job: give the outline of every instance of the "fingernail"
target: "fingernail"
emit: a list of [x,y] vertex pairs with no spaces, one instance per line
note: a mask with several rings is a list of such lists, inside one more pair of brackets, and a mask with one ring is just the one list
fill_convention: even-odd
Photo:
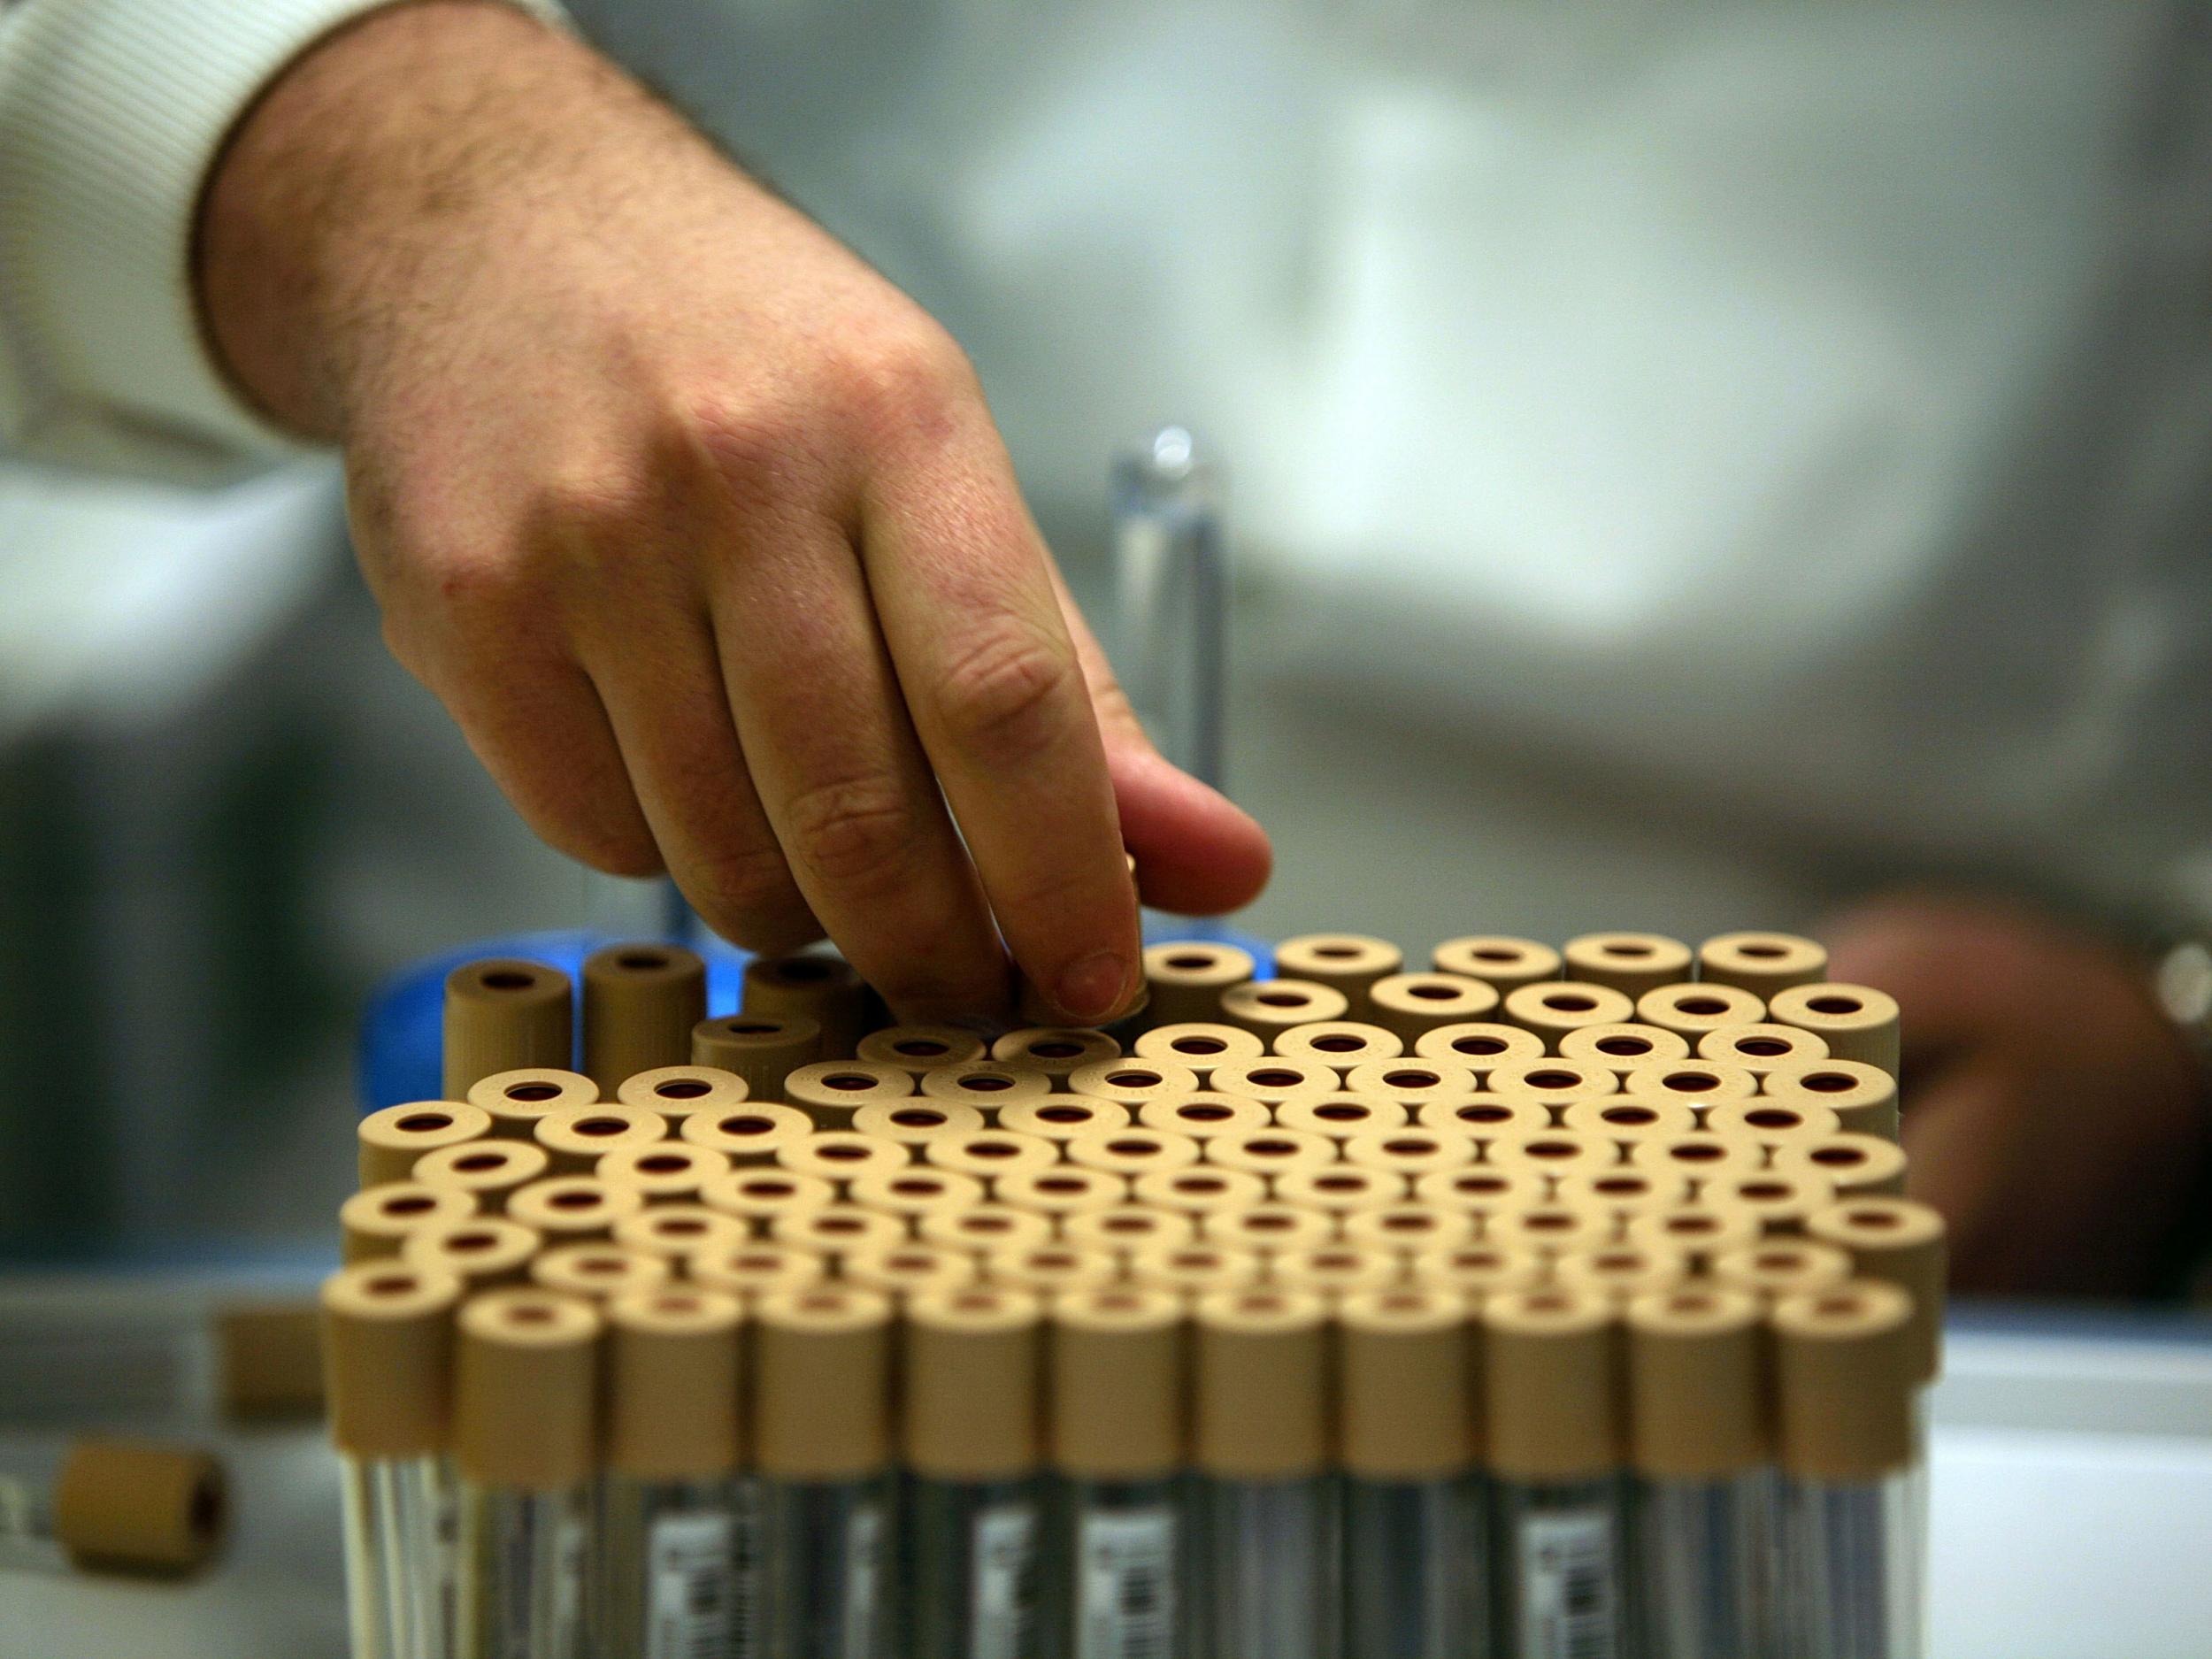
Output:
[[1118,954],[1110,950],[1092,954],[1064,972],[1056,981],[1055,995],[1061,1009],[1071,1017],[1085,1019],[1102,1018],[1118,1010],[1128,979],[1128,964]]

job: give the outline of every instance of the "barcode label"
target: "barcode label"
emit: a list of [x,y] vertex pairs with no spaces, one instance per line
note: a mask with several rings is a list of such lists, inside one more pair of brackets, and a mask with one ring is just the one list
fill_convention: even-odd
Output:
[[972,1566],[972,1622],[966,1659],[1027,1659],[1034,1651],[1037,1510],[1033,1503],[997,1504],[978,1512],[973,1524]]
[[651,1524],[647,1540],[647,1609],[645,1659],[729,1659],[733,1611],[731,1587],[732,1520],[726,1513],[662,1515]]
[[766,1659],[764,1558],[764,1514],[760,1483],[748,1477],[738,1481],[733,1491],[730,1523],[729,1578],[730,1590],[730,1659]]
[[1528,1516],[1522,1521],[1519,1555],[1522,1599],[1521,1659],[1616,1659],[1617,1647],[1617,1581],[1613,1519],[1608,1511],[1588,1511]]
[[850,1516],[845,1536],[844,1599],[842,1608],[842,1653],[864,1654],[875,1652],[875,1634],[882,1579],[882,1517],[880,1509],[872,1505],[855,1509]]
[[1168,1659],[1176,1613],[1176,1518],[1172,1509],[1159,1508],[1082,1516],[1079,1521],[1075,1578],[1078,1603],[1074,1620],[1077,1659]]
[[556,1563],[552,1613],[554,1625],[549,1652],[566,1654],[584,1651],[584,1588],[589,1567],[589,1536],[588,1522],[579,1515],[565,1512],[556,1520],[553,1555]]

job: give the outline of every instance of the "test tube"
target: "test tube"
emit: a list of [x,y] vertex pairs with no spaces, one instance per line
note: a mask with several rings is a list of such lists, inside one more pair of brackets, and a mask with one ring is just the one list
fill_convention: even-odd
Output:
[[[1265,1051],[1265,1044],[1250,1032],[1216,1018],[1156,1024],[1135,1041],[1134,1054],[1141,1060],[1181,1064],[1194,1073],[1201,1088],[1206,1087],[1215,1066],[1260,1057]],[[1211,1010],[1218,1016],[1217,1005]]]
[[690,1059],[694,1065],[720,1069],[743,1079],[750,1099],[780,1101],[785,1079],[791,1071],[821,1059],[823,1052],[823,1030],[817,1019],[794,1013],[770,1015],[757,1010],[703,1020],[692,1029]]
[[1490,1071],[1498,1065],[1541,1057],[1546,1049],[1541,1039],[1520,1026],[1493,1021],[1462,1021],[1432,1027],[1417,1040],[1412,1051],[1416,1057],[1461,1064],[1477,1075],[1479,1088]]
[[813,1021],[820,1032],[819,1060],[849,1059],[866,1027],[867,987],[852,967],[839,957],[812,953],[774,957],[757,956],[746,964],[742,979],[741,1017]]
[[741,1303],[730,1294],[690,1286],[632,1291],[607,1302],[607,1439],[597,1531],[600,1578],[595,1659],[685,1659],[694,1655],[753,1655],[761,1652],[764,1614],[758,1483],[741,1471]]
[[[1403,1044],[1416,1048],[1427,1033],[1442,1026],[1488,1021],[1502,1004],[1497,987],[1482,979],[1444,972],[1408,972],[1384,976],[1368,987],[1366,1019],[1396,1035]],[[1313,1019],[1339,1018],[1342,1016],[1317,1012],[1307,1017]]]
[[474,1217],[478,1208],[475,1195],[461,1190],[403,1179],[365,1188],[349,1196],[341,1206],[342,1259],[349,1264],[398,1254],[405,1240],[414,1234]]
[[1024,1102],[1041,1102],[1055,1092],[1050,1076],[1033,1068],[988,1061],[935,1069],[918,1079],[919,1094],[928,1099],[967,1104],[982,1112],[987,1123],[995,1123],[1002,1108]]
[[1357,1293],[1345,1297],[1338,1311],[1341,1454],[1345,1485],[1345,1648],[1358,1659],[1480,1659],[1489,1653],[1484,1483],[1474,1463],[1477,1398],[1472,1386],[1468,1307],[1456,1293],[1431,1284]]
[[1563,964],[1560,953],[1551,947],[1532,940],[1505,935],[1468,935],[1443,941],[1432,952],[1432,966],[1438,972],[1479,979],[1503,993],[1533,981],[1560,979]]
[[1216,1018],[1223,991],[1253,979],[1256,964],[1249,953],[1232,945],[1195,941],[1164,942],[1145,947],[1142,955],[1145,976],[1150,996],[1149,1015],[1154,1027],[1206,1021]]
[[903,1325],[902,1445],[908,1471],[904,1652],[914,1659],[1010,1659],[1039,1650],[1041,1613],[1039,1602],[1042,1513],[1039,1480],[1041,1306],[1038,1297],[1018,1289],[979,1286],[917,1294],[906,1304]]
[[589,1571],[600,1315],[582,1299],[539,1289],[518,1288],[481,1293],[465,1302],[459,1311],[453,1431],[454,1461],[461,1477],[458,1647],[462,1659],[588,1659],[592,1599]]
[[1638,1659],[1757,1659],[1773,1650],[1765,1622],[1773,1513],[1763,1392],[1762,1310],[1758,1298],[1744,1291],[1693,1283],[1650,1292],[1630,1299],[1626,1310],[1629,1454],[1637,1479],[1632,1525]]
[[598,1085],[583,1074],[549,1066],[516,1068],[492,1073],[478,1079],[468,1091],[468,1101],[491,1114],[493,1137],[530,1140],[536,1121],[552,1112],[600,1102]]
[[1185,771],[1216,787],[1221,787],[1228,592],[1227,556],[1223,533],[1222,480],[1211,458],[1184,427],[1167,426],[1114,457],[1110,481],[1117,604],[1117,668],[1132,703],[1163,753]]
[[972,1064],[989,1058],[989,1045],[979,1035],[958,1025],[892,1025],[867,1033],[856,1047],[856,1058],[863,1062],[899,1067],[917,1079],[928,1071],[942,1066]]
[[638,1073],[690,1061],[694,1027],[705,1018],[706,976],[703,960],[687,949],[656,941],[611,944],[588,956],[582,967],[583,1071],[597,1082],[603,1094],[612,1100],[623,1081]]
[[1587,933],[1569,941],[1561,951],[1565,978],[1605,986],[1633,997],[1661,986],[1688,979],[1693,957],[1688,946],[1664,935],[1626,932]]
[[1196,1652],[1222,1659],[1337,1659],[1342,1652],[1340,1481],[1333,1469],[1327,1310],[1324,1297],[1302,1290],[1259,1288],[1214,1292],[1197,1298],[1193,1461],[1199,1475],[1194,1517]]
[[650,1108],[600,1104],[551,1112],[536,1120],[531,1138],[549,1153],[551,1173],[557,1176],[589,1174],[606,1154],[661,1143],[668,1138],[668,1121],[660,1112]]
[[855,1112],[865,1105],[910,1099],[917,1092],[917,1078],[901,1066],[854,1060],[836,1060],[798,1068],[787,1078],[782,1098],[807,1113],[819,1131],[850,1130]]
[[515,1191],[545,1177],[550,1168],[550,1155],[533,1142],[504,1139],[465,1143],[424,1154],[415,1164],[412,1179],[428,1187],[451,1188],[473,1197],[482,1215],[503,1215],[508,1197]]
[[1054,1587],[1044,1651],[1055,1659],[1158,1659],[1193,1649],[1178,1644],[1187,1599],[1181,1589],[1187,1540],[1184,1410],[1187,1385],[1187,1340],[1179,1299],[1166,1292],[1113,1286],[1065,1293],[1050,1302],[1048,1454],[1053,1479],[1048,1523]]
[[1680,1034],[1656,1026],[1628,1022],[1583,1027],[1561,1037],[1558,1057],[1601,1065],[1620,1075],[1652,1062],[1688,1058],[1691,1046]]
[[1276,1038],[1276,1052],[1282,1057],[1317,1062],[1330,1066],[1340,1077],[1352,1067],[1370,1061],[1400,1058],[1403,1053],[1402,1040],[1383,1027],[1353,1019],[1294,1026]]
[[657,1066],[632,1074],[622,1081],[611,1097],[624,1105],[653,1109],[675,1124],[697,1112],[741,1105],[753,1097],[751,1087],[742,1075],[718,1067],[692,1064]]
[[[229,1499],[222,1464],[204,1450],[187,1446],[103,1437],[12,1441],[0,1449],[0,1571],[89,1571],[174,1578],[200,1570],[217,1554],[227,1531]],[[362,1647],[357,1651],[377,1659],[395,1649]]]
[[1900,1125],[1897,1083],[1893,1074],[1868,1063],[1831,1057],[1778,1064],[1766,1072],[1763,1094],[1777,1102],[1793,1105],[1816,1105],[1833,1111],[1843,1132],[1870,1133],[1894,1142],[1899,1140]]
[[1498,1647],[1516,1659],[1612,1659],[1624,1651],[1624,1507],[1620,1473],[1622,1428],[1617,1386],[1618,1325],[1609,1302],[1602,1294],[1554,1286],[1498,1293],[1486,1300],[1481,1317],[1493,1493],[1494,1629]]
[[1712,936],[1702,942],[1698,951],[1698,978],[1702,981],[1737,987],[1768,998],[1791,987],[1821,980],[1827,970],[1827,952],[1815,941],[1786,933],[1763,932],[1739,932]]
[[1812,1032],[1826,1041],[1831,1057],[1876,1065],[1894,1079],[1899,1075],[1901,1033],[1899,1005],[1886,994],[1868,987],[1836,982],[1803,983],[1776,993],[1770,1005],[1772,1021]]
[[1710,1031],[1766,1022],[1768,1007],[1759,995],[1723,983],[1687,982],[1655,987],[1635,1000],[1634,1021],[1657,1026],[1680,1035],[1695,1048]]
[[1303,1023],[1343,1020],[1348,1017],[1349,1001],[1340,990],[1315,982],[1275,978],[1251,981],[1229,987],[1221,996],[1218,1018],[1269,1046],[1278,1034]]
[[1797,1659],[1918,1659],[1924,1648],[1924,1617],[1917,1551],[1924,1535],[1919,1512],[1925,1494],[1915,1454],[1911,1295],[1892,1284],[1854,1279],[1842,1286],[1784,1297],[1770,1313],[1775,1340],[1783,1543],[1781,1649]]
[[1275,955],[1277,972],[1283,976],[1327,985],[1343,994],[1350,1003],[1354,1020],[1364,1020],[1370,988],[1378,979],[1403,971],[1403,952],[1390,941],[1371,936],[1346,933],[1314,933],[1285,939],[1277,945]]
[[1566,1033],[1589,1026],[1646,1021],[1632,998],[1609,987],[1571,979],[1526,984],[1504,995],[1502,1018],[1526,1029],[1544,1041],[1548,1050],[1555,1052]]
[[1137,1113],[1156,1101],[1179,1098],[1202,1092],[1196,1071],[1179,1063],[1125,1057],[1113,1058],[1078,1069],[1068,1076],[1069,1092],[1093,1099],[1112,1101]]
[[1078,1027],[1030,1026],[1011,1031],[998,1038],[992,1046],[991,1057],[999,1063],[1041,1071],[1053,1079],[1056,1089],[1065,1092],[1071,1089],[1070,1078],[1077,1071],[1120,1057],[1120,1047],[1114,1038],[1096,1029]]
[[413,1102],[386,1108],[362,1118],[357,1127],[359,1187],[365,1187],[411,1179],[417,1161],[433,1150],[472,1142],[491,1133],[491,1115],[480,1107],[456,1102]]
[[895,1635],[896,1512],[891,1474],[890,1392],[892,1304],[879,1294],[847,1286],[819,1285],[764,1294],[753,1309],[752,1440],[765,1502],[769,1659],[891,1659],[899,1650]]
[[449,974],[444,986],[442,1093],[448,1101],[465,1101],[472,1086],[486,1077],[519,1068],[564,1068],[571,1062],[572,1036],[572,987],[567,975],[547,964],[521,959],[483,959],[464,964]]

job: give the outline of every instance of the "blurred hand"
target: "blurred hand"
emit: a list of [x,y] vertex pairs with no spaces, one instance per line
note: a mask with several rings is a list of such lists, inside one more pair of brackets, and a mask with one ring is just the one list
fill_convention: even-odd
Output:
[[1025,511],[976,379],[948,334],[833,239],[729,165],[676,117],[587,50],[503,7],[458,0],[377,12],[288,69],[234,137],[206,196],[198,274],[211,336],[242,386],[280,421],[344,444],[355,536],[395,654],[446,703],[492,775],[547,841],[601,870],[634,876],[667,869],[712,927],[749,948],[782,951],[827,932],[906,1018],[990,1017],[1007,1006],[1006,952],[1070,1018],[1105,1016],[1139,983],[1137,918],[1124,845],[1150,902],[1197,913],[1237,907],[1264,882],[1270,853],[1256,825],[1150,748]]
[[1904,1044],[1903,1129],[1914,1194],[1942,1210],[1951,1225],[1953,1278],[1958,1287],[1989,1294],[2123,1294],[2141,1291],[2204,1153],[2208,1125],[2194,1062],[2155,1002],[2145,967],[2108,944],[2020,907],[1959,899],[1905,895],[1865,906],[1828,929],[1833,977],[1886,989],[1901,1003]]

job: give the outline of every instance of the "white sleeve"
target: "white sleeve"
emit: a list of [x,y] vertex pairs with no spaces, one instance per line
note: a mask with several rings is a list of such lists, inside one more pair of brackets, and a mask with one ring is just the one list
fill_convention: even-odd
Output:
[[[268,80],[326,33],[387,0],[29,0],[0,12],[0,446],[38,457],[154,476],[201,479],[234,474],[300,451],[299,443],[260,418],[232,388],[204,345],[190,278],[191,238],[203,181],[228,132]],[[541,15],[558,18],[553,0],[517,0]]]

